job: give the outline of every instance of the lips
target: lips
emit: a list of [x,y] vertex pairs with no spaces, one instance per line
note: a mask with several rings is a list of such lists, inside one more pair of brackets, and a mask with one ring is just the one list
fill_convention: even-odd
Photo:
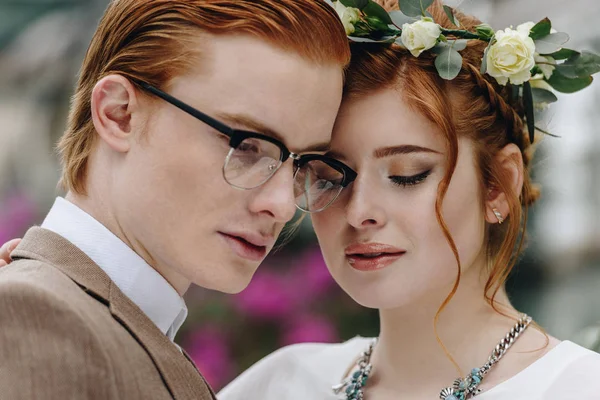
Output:
[[220,236],[224,239],[234,253],[240,257],[252,261],[261,261],[267,256],[268,248],[272,246],[275,238],[248,232],[241,233],[219,232]]
[[355,244],[348,246],[345,250],[345,254],[349,265],[353,268],[360,271],[372,271],[384,268],[401,258],[406,252],[405,250],[386,244],[376,243],[367,243],[365,244]]

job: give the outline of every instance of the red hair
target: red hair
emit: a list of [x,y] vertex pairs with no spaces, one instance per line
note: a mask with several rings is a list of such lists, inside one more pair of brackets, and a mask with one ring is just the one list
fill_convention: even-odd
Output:
[[164,87],[174,77],[185,73],[191,64],[202,57],[195,49],[201,41],[203,31],[217,35],[228,34],[241,34],[252,35],[319,65],[327,64],[340,65],[340,72],[349,62],[350,54],[344,29],[335,11],[322,0],[266,0],[256,1],[234,0],[112,0],[101,20],[84,59],[69,115],[68,126],[58,146],[61,155],[63,168],[62,184],[66,189],[85,194],[86,166],[96,138],[91,116],[91,95],[96,82],[110,74],[120,74],[134,82],[141,80],[157,87]]
[[[512,101],[508,87],[503,87],[480,72],[481,60],[487,43],[469,40],[468,48],[461,52],[464,60],[461,72],[454,80],[449,81],[441,79],[435,68],[433,55],[425,53],[415,58],[406,50],[396,45],[356,44],[351,45],[352,63],[346,74],[345,98],[362,97],[379,90],[390,88],[397,89],[411,107],[437,125],[447,144],[449,162],[447,172],[439,186],[435,209],[437,219],[455,256],[458,268],[454,287],[441,306],[436,315],[435,321],[457,291],[461,275],[461,264],[457,248],[441,213],[443,200],[447,191],[457,163],[459,136],[471,139],[475,146],[476,165],[480,172],[480,197],[486,199],[488,189],[495,188],[505,193],[509,204],[509,216],[503,225],[487,225],[485,242],[490,269],[484,295],[492,307],[498,312],[494,299],[498,291],[502,288],[522,249],[524,240],[528,206],[539,197],[539,190],[532,185],[529,170],[533,149],[524,131],[522,106]],[[523,188],[519,194],[512,189],[510,178],[495,160],[495,155],[509,143],[515,143],[521,150],[525,167]],[[443,9],[441,1],[437,0],[428,10],[438,24],[449,29],[453,28]],[[473,17],[456,13],[464,29],[472,30],[481,22]],[[380,0],[381,5],[390,6],[392,1]],[[482,200],[482,211],[485,206]]]

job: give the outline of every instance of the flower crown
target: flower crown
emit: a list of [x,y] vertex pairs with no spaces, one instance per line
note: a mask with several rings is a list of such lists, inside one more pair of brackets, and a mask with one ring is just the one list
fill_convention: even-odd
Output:
[[418,57],[425,51],[430,51],[436,55],[434,64],[441,78],[452,81],[462,69],[461,51],[465,49],[469,40],[487,41],[488,45],[482,57],[481,74],[489,74],[502,86],[510,83],[516,96],[522,98],[530,142],[533,143],[535,130],[550,134],[535,126],[534,109],[542,109],[558,100],[553,91],[564,93],[576,92],[590,85],[593,80],[592,75],[600,71],[600,55],[585,51],[580,52],[562,47],[569,39],[567,33],[553,31],[550,19],[546,18],[537,23],[529,22],[519,25],[515,30],[511,27],[496,32],[487,24],[477,25],[474,32],[463,29],[451,6],[443,6],[445,13],[456,29],[446,29],[437,24],[427,9],[435,0],[399,0],[399,11],[388,12],[372,0],[338,0],[329,2],[338,13],[350,40],[357,42],[395,43],[407,49],[413,56]]

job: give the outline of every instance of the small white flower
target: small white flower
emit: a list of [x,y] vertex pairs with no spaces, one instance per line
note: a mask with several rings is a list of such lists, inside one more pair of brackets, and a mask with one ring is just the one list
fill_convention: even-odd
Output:
[[543,89],[548,91],[553,92],[553,88],[544,80],[542,74],[534,76],[530,81],[530,84],[532,88],[536,88]]
[[549,56],[542,56],[536,53],[534,57],[536,64],[540,69],[542,71],[543,75],[548,80],[552,75],[556,67],[556,60]]
[[535,64],[534,56],[535,52],[535,43],[529,36],[528,23],[520,25],[516,30],[508,28],[503,31],[499,30],[495,36],[496,41],[489,49],[487,55],[487,73],[496,79],[500,85],[505,85],[509,82],[516,85],[522,84],[531,78],[531,73],[530,71]]
[[[519,31],[524,33],[528,35],[530,34],[531,30],[536,24],[533,22],[529,21],[518,26],[517,29]],[[550,33],[557,33],[557,31],[553,28],[551,28]]]
[[402,29],[401,40],[404,46],[410,51],[413,56],[418,57],[421,53],[434,47],[437,43],[442,31],[439,25],[428,18],[427,19],[423,19],[410,24],[407,23],[403,24]]
[[529,21],[518,26],[516,30],[528,36],[529,36],[530,33],[532,28],[536,25],[534,22]]
[[334,7],[338,15],[341,20],[344,27],[347,35],[350,35],[355,32],[355,28],[354,24],[360,20],[360,10],[356,8],[344,6],[340,1],[334,1]]

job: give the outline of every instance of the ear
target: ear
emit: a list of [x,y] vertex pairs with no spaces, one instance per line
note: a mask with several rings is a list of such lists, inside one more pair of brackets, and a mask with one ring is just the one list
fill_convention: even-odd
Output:
[[[507,183],[512,191],[518,195],[520,194],[523,186],[524,172],[523,156],[517,145],[510,143],[500,150],[496,156],[496,164],[500,169],[497,173],[506,179]],[[501,187],[497,186],[489,187],[485,202],[485,218],[488,223],[495,224],[500,221],[493,211],[495,208],[501,215],[504,220],[509,216],[510,210],[507,193],[505,193]]]
[[131,143],[134,138],[134,132],[132,121],[132,115],[137,110],[138,102],[136,90],[129,80],[122,76],[118,75],[110,75],[101,79],[95,86],[92,93],[91,104],[92,117],[95,128],[101,139],[112,149],[118,152],[124,153],[129,151]]

